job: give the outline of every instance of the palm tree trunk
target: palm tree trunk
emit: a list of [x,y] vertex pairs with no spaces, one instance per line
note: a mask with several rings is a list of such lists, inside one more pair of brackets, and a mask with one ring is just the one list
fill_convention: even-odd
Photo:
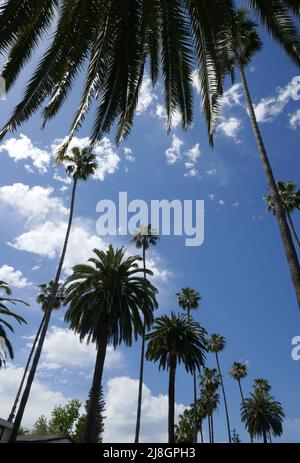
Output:
[[200,431],[201,443],[205,442],[204,441],[203,437],[203,433],[202,420],[200,423]]
[[84,435],[84,443],[98,443],[98,437],[95,432],[96,428],[95,424],[97,416],[97,412],[100,399],[101,387],[103,372],[104,365],[106,354],[109,333],[107,327],[103,326],[100,334],[100,338],[98,346],[92,385],[89,396],[89,401],[87,413],[86,424]]
[[274,201],[275,213],[277,218],[281,236],[284,247],[297,300],[298,306],[300,309],[300,268],[298,258],[287,221],[284,207],[281,200],[278,189],[272,170],[260,130],[257,121],[247,81],[243,67],[238,53],[236,50],[236,59],[240,72],[245,94],[250,117],[254,133],[257,143],[268,186]]
[[[244,397],[241,385],[241,381],[239,380],[238,379],[239,388],[240,392],[243,405],[245,404]],[[253,438],[250,432],[250,438],[252,444],[253,442]]]
[[194,391],[194,443],[197,443],[198,439],[198,433],[197,414],[197,390],[196,375],[196,371],[195,369],[193,373]]
[[212,411],[210,415],[211,423],[211,442],[214,443],[214,426],[213,419],[213,415]]
[[168,422],[168,442],[171,443],[175,443],[175,385],[176,365],[177,361],[175,356],[173,354],[170,360],[169,383],[169,389],[168,393],[169,399]]
[[211,428],[211,426],[210,413],[207,418],[208,420],[209,436],[209,442],[212,443]]
[[295,228],[294,225],[291,215],[289,211],[286,211],[287,217],[289,223],[294,237],[299,249],[300,249],[300,241]]
[[266,444],[268,443],[267,438],[267,436],[266,431],[263,431],[263,443]]
[[226,395],[224,386],[223,379],[220,367],[219,360],[217,352],[215,353],[216,357],[216,360],[219,374],[220,378],[221,385],[223,396],[225,408],[227,425],[228,435],[229,443],[231,443],[231,432],[229,416],[228,408],[227,403]]
[[45,314],[44,314],[37,333],[36,335],[32,346],[30,352],[25,368],[21,381],[19,388],[17,392],[15,400],[9,416],[7,422],[12,422],[14,418],[15,413],[21,393],[23,386],[29,367],[31,360],[32,357],[36,347],[45,318]]
[[[142,342],[141,355],[140,362],[140,366],[139,387],[138,394],[137,417],[136,424],[135,439],[135,443],[139,443],[140,427],[141,423],[141,419],[142,397],[143,379],[144,367],[145,345],[145,322],[143,327]],[[145,245],[143,245],[143,260],[144,278],[146,281],[146,258]]]
[[56,274],[52,293],[49,298],[48,308],[45,311],[45,318],[44,323],[38,343],[37,347],[25,388],[21,399],[19,408],[17,412],[12,431],[10,437],[9,442],[13,443],[15,442],[27,403],[34,378],[41,354],[48,328],[52,311],[53,305],[57,292],[62,269],[70,234],[73,216],[77,181],[77,177],[74,178],[72,193],[69,217],[67,229],[60,259]]
[[[194,407],[193,405],[194,411],[193,417],[194,419],[194,443],[197,443],[198,439],[198,435],[197,416],[197,392],[196,373],[196,369],[193,373],[193,383],[194,403]],[[189,322],[191,320],[190,309],[189,305],[187,308],[188,318]]]

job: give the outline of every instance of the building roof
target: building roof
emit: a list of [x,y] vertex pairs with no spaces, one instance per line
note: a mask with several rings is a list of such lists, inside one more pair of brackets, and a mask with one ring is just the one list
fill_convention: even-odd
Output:
[[73,443],[73,439],[67,434],[65,435],[30,435],[18,436],[17,438],[17,442],[31,443],[46,442],[53,442],[62,441],[66,442]]

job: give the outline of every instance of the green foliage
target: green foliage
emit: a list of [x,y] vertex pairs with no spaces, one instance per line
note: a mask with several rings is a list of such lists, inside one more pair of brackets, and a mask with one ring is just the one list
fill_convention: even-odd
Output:
[[245,378],[247,375],[248,374],[247,369],[247,365],[240,362],[234,362],[229,372],[230,376],[234,379],[238,381]]
[[[101,387],[100,398],[97,408],[96,419],[95,427],[96,425],[96,433],[98,437],[98,443],[102,443],[102,439],[104,430],[104,420],[105,418],[103,414],[105,410],[105,404],[103,398],[103,393]],[[86,426],[86,414],[80,416],[76,424],[75,432],[74,433],[73,438],[75,442],[79,443],[83,442],[85,426]],[[88,410],[89,402],[90,398],[86,402],[85,407],[86,413]]]
[[18,431],[18,436],[25,436],[30,435],[30,430],[28,428],[21,426],[20,427]]
[[[291,213],[296,210],[300,210],[300,190],[294,182],[288,182],[278,181],[277,183],[278,191],[284,207],[287,212]],[[272,194],[264,197],[265,201],[267,202],[268,210],[275,215],[275,207],[274,200]]]
[[[73,268],[73,273],[67,280],[65,284],[66,297],[65,303],[69,305],[64,319],[70,323],[71,329],[79,333],[81,340],[85,338],[89,341],[98,342],[103,329],[107,329],[109,341],[113,343],[114,347],[123,342],[129,346],[143,331],[143,322],[148,329],[153,322],[153,312],[157,307],[156,295],[158,290],[146,279],[138,275],[144,272],[137,264],[142,260],[139,256],[125,257],[126,250],[122,248],[114,250],[111,245],[107,251],[94,250],[95,257],[89,259],[90,265],[78,265]],[[146,273],[152,275],[151,271],[146,269]]]
[[176,358],[176,363],[182,363],[187,371],[192,373],[204,365],[206,348],[205,345],[205,330],[196,322],[192,320],[188,320],[187,316],[178,314],[177,316],[172,312],[170,317],[165,315],[156,319],[153,326],[153,331],[146,335],[146,340],[149,341],[146,355],[146,359],[154,362],[159,361],[159,368],[169,369],[172,358]]
[[182,288],[181,292],[176,294],[179,306],[188,311],[188,312],[192,309],[196,310],[199,306],[199,303],[201,299],[201,297],[199,293],[195,290],[187,287],[188,288]]
[[239,435],[236,430],[237,429],[233,429],[232,434],[232,439],[231,437],[232,443],[234,443],[238,444],[242,442]]
[[47,418],[43,415],[41,415],[34,424],[33,426],[32,433],[34,435],[48,435],[49,433],[49,427]]
[[49,434],[67,434],[72,435],[75,424],[79,417],[80,413],[79,413],[81,405],[80,401],[77,399],[73,399],[68,402],[65,406],[57,406],[52,410],[50,419],[48,425]]

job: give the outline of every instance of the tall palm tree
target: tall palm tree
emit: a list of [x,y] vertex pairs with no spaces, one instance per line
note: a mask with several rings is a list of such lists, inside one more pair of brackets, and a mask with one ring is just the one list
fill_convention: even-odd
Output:
[[175,439],[176,443],[194,443],[194,413],[193,409],[185,409],[183,413],[179,415],[178,419],[178,423],[175,427]]
[[283,432],[282,426],[284,415],[283,409],[280,403],[274,399],[275,398],[268,393],[257,392],[249,394],[251,396],[245,400],[241,407],[242,413],[242,420],[245,424],[246,428],[250,434],[259,438],[262,437],[264,443],[267,443],[267,436],[269,433],[276,437],[280,437]]
[[[28,357],[27,361],[21,380],[16,396],[15,400],[8,418],[8,423],[13,421],[17,406],[25,380],[31,361],[33,355],[45,320],[45,317],[50,295],[52,294],[54,285],[54,281],[52,279],[47,286],[47,284],[42,284],[38,286],[41,292],[38,295],[36,300],[41,306],[43,312],[43,316],[36,335]],[[64,300],[63,293],[61,286],[59,286],[56,297],[53,302],[53,309],[56,310],[60,308],[63,301]]]
[[[98,105],[91,135],[92,142],[110,130],[116,120],[116,138],[119,142],[131,131],[145,69],[145,63],[149,61],[152,84],[156,84],[161,70],[169,125],[170,127],[174,111],[178,108],[182,116],[182,126],[187,127],[192,121],[192,101],[191,76],[195,59],[202,93],[202,106],[208,125],[209,135],[212,136],[215,114],[219,106],[223,80],[228,69],[223,65],[228,61],[227,32],[232,22],[235,3],[231,0],[213,0],[209,2],[194,0],[95,0],[88,2],[78,1],[49,0],[42,2],[35,0],[21,1],[9,0],[0,7],[0,53],[7,55],[7,61],[2,72],[8,91],[12,88],[19,74],[42,41],[46,44],[50,37],[50,45],[44,53],[31,78],[23,98],[2,131],[2,137],[10,130],[14,130],[45,104],[43,114],[44,124],[58,113],[79,78],[79,70],[84,71],[82,96],[70,128],[69,137],[64,149],[80,126],[94,101]],[[265,0],[247,0],[251,9],[265,26],[275,40],[279,42],[294,62],[299,65],[300,61],[299,44],[299,34],[294,16],[300,16],[296,0],[272,0],[272,7],[267,6]]]
[[215,354],[218,371],[222,390],[225,408],[226,417],[229,443],[231,443],[231,432],[228,407],[224,384],[220,366],[219,357],[219,353],[224,350],[224,349],[226,345],[226,341],[224,337],[218,334],[213,333],[211,336],[208,340],[208,351],[209,351]]
[[203,374],[201,378],[201,389],[200,402],[202,402],[206,410],[206,414],[208,418],[208,422],[210,443],[214,443],[214,428],[213,415],[214,411],[218,408],[220,398],[218,392],[220,384],[220,376],[215,368],[205,368]]
[[[296,210],[300,211],[300,191],[294,182],[288,182],[278,181],[277,185],[280,197],[284,207],[286,215],[288,221],[295,240],[300,250],[300,241],[294,225],[293,219],[291,214]],[[274,202],[272,194],[264,197],[267,203],[268,207],[268,211],[272,212],[275,216],[276,215]]]
[[[142,249],[143,267],[144,273],[144,277],[146,280],[146,252],[150,246],[156,246],[160,238],[155,230],[149,224],[141,227],[141,229],[136,231],[132,237],[131,242],[134,243],[137,249]],[[145,325],[143,331],[140,364],[140,368],[139,383],[138,396],[137,415],[136,424],[135,439],[135,443],[139,443],[140,428],[141,420],[142,398],[143,377],[144,369],[145,343]]]
[[97,167],[96,157],[92,152],[90,148],[83,148],[73,147],[70,154],[65,157],[67,165],[66,172],[73,180],[73,185],[68,223],[63,245],[51,293],[48,299],[48,305],[45,311],[45,317],[30,370],[25,387],[16,416],[10,438],[10,442],[15,442],[29,396],[31,388],[39,361],[49,325],[51,315],[56,299],[59,286],[59,282],[67,249],[73,218],[76,189],[79,181],[85,181],[94,174]]
[[[248,111],[259,152],[268,187],[273,199],[274,211],[277,219],[282,240],[294,287],[299,308],[300,308],[300,267],[299,262],[286,216],[286,213],[272,169],[265,144],[259,127],[245,71],[245,69],[255,54],[261,50],[262,43],[257,31],[257,24],[248,18],[248,11],[244,9],[240,9],[232,16],[232,25],[230,28],[228,42],[231,54],[232,72],[234,71],[234,64],[238,67],[245,95]],[[300,42],[298,39],[296,48],[300,58]],[[271,8],[277,8],[274,1]],[[258,4],[263,2],[254,2]],[[280,9],[277,14],[280,15]]]
[[246,378],[247,374],[248,374],[247,365],[243,363],[239,362],[234,362],[229,372],[230,376],[235,380],[238,382],[241,398],[243,404],[244,402],[244,396],[241,384],[241,380],[245,378]]
[[175,443],[175,382],[177,365],[183,364],[187,372],[193,373],[197,369],[204,365],[206,348],[205,345],[205,331],[197,322],[189,320],[185,315],[176,315],[172,312],[170,317],[164,315],[154,321],[153,331],[146,335],[146,340],[149,341],[146,355],[146,359],[154,362],[159,361],[159,369],[169,370],[169,389],[168,398],[169,402],[168,419],[168,439],[169,443]]
[[[188,319],[191,320],[191,316],[190,314],[191,310],[196,310],[199,306],[199,302],[201,298],[200,294],[196,291],[192,289],[187,287],[182,289],[181,293],[176,294],[179,306],[185,310],[187,310]],[[197,393],[196,374],[195,370],[193,374],[194,392],[193,390],[194,398],[194,442],[197,443],[198,434],[197,415]]]
[[[144,271],[137,265],[142,259],[138,256],[125,257],[126,250],[122,248],[114,250],[111,245],[106,252],[94,249],[94,257],[89,259],[89,264],[74,266],[72,275],[65,282],[65,304],[69,304],[65,317],[66,321],[70,323],[70,328],[80,335],[80,340],[86,339],[96,344],[97,353],[91,390],[90,390],[84,438],[84,442],[97,442],[97,436],[95,432],[95,424],[97,417],[97,406],[99,402],[105,358],[108,344],[112,343],[115,349],[121,342],[130,347],[133,340],[143,333],[143,326],[150,327],[153,320],[153,311],[157,307],[156,296],[157,290],[149,281],[139,276]],[[146,269],[146,274],[153,274],[150,270]]]
[[[17,314],[13,312],[7,307],[7,303],[14,305],[18,303],[24,304],[28,306],[28,304],[21,300],[9,297],[11,294],[11,290],[7,283],[1,280],[0,283],[0,370],[6,363],[7,353],[12,360],[14,357],[14,353],[12,345],[8,338],[4,325],[9,331],[14,332],[13,326],[2,317],[9,317],[15,320],[20,324],[27,324],[24,318]],[[1,295],[2,292],[5,295]]]

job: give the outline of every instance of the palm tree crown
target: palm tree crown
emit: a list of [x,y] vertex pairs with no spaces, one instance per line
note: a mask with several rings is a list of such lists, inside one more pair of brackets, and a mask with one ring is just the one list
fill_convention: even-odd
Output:
[[[115,347],[123,341],[126,345],[131,345],[133,337],[136,339],[143,329],[143,322],[141,318],[141,310],[144,316],[145,326],[150,327],[153,320],[153,311],[157,306],[156,298],[157,289],[147,280],[138,276],[142,271],[137,265],[141,258],[137,256],[125,258],[125,248],[115,249],[111,245],[107,252],[94,249],[95,257],[89,259],[90,264],[75,266],[72,274],[65,282],[65,304],[70,304],[65,317],[71,328],[79,333],[81,339],[87,337],[87,341],[98,342],[104,324],[108,331],[108,339]],[[151,270],[146,270],[146,274],[152,274]]]
[[[288,182],[278,181],[277,184],[280,196],[283,204],[287,212],[291,213],[295,210],[300,210],[300,190],[294,182]],[[274,200],[272,195],[268,195],[263,198],[267,201],[268,211],[272,212],[275,216],[275,211]]]
[[21,300],[7,297],[11,295],[11,290],[7,283],[3,281],[0,281],[0,293],[2,292],[5,294],[0,296],[0,368],[6,364],[7,353],[12,360],[14,358],[14,354],[12,345],[9,339],[8,339],[6,331],[4,327],[6,327],[9,331],[14,332],[13,326],[2,317],[8,317],[12,318],[20,324],[27,323],[24,318],[17,314],[13,312],[7,307],[7,303],[15,305],[19,302],[28,306],[28,304]]
[[199,307],[199,303],[201,299],[201,297],[199,293],[195,290],[187,287],[188,288],[182,288],[181,292],[176,294],[179,306],[186,310],[188,310],[188,312],[192,309],[196,309]]
[[68,154],[63,158],[67,166],[66,171],[69,176],[80,181],[85,181],[94,174],[98,166],[95,155],[90,147],[78,148],[80,147],[73,147],[70,154]]
[[254,388],[255,393],[264,393],[268,394],[270,392],[271,388],[271,386],[268,380],[262,378],[258,378],[254,380],[253,388]]
[[267,441],[267,435],[270,433],[277,437],[281,435],[283,431],[282,425],[284,416],[283,408],[279,402],[275,401],[274,397],[267,393],[255,392],[257,393],[251,393],[249,398],[245,399],[245,400],[241,407],[242,413],[242,419],[249,433],[254,437],[263,437],[265,444]]
[[152,228],[151,224],[150,224],[142,226],[139,230],[136,230],[131,239],[131,243],[135,244],[136,248],[139,249],[145,249],[145,250],[149,249],[150,245],[155,246],[156,246],[160,238],[156,230]]
[[[190,0],[93,0],[88,2],[78,1],[48,0],[43,2],[28,0],[21,2],[8,0],[0,8],[0,53],[8,54],[3,73],[9,91],[24,66],[45,36],[51,34],[51,42],[39,63],[27,87],[24,97],[3,130],[2,135],[16,128],[30,117],[48,99],[43,111],[44,123],[56,115],[69,95],[81,71],[84,75],[82,95],[70,129],[69,140],[81,125],[92,102],[96,102],[97,108],[91,136],[93,142],[109,131],[117,118],[116,138],[118,142],[128,135],[132,125],[147,60],[150,65],[150,75],[154,86],[162,70],[165,102],[169,126],[171,126],[173,112],[178,108],[182,116],[182,124],[185,129],[192,121],[192,73],[196,56],[198,77],[202,92],[203,107],[211,136],[215,109],[219,107],[219,96],[222,92],[222,82],[227,70],[224,63],[228,62],[227,31],[231,28],[235,2],[231,0],[213,0],[209,2]],[[296,63],[300,64],[299,35],[293,16],[300,15],[296,0],[273,0],[271,9],[267,6],[265,0],[248,0],[250,7],[273,36]]]
[[[45,312],[48,306],[50,297],[53,294],[54,282],[52,279],[47,286],[45,283],[38,286],[40,290],[40,292],[37,297],[36,300],[41,306],[43,311]],[[60,285],[58,289],[52,303],[52,308],[57,310],[58,309],[59,309],[64,301],[64,297],[62,285],[61,287]]]
[[149,342],[146,355],[147,360],[159,361],[159,369],[169,369],[171,358],[176,356],[176,363],[183,364],[186,370],[191,373],[205,364],[205,331],[196,321],[189,321],[185,315],[177,315],[172,312],[170,317],[165,315],[155,320],[152,332],[146,335],[146,338]]
[[237,381],[239,381],[247,376],[248,372],[247,369],[247,365],[240,362],[234,362],[229,373],[231,377]]
[[222,351],[225,347],[226,346],[226,342],[225,337],[215,333],[211,335],[207,342],[208,350],[213,353],[218,353]]

